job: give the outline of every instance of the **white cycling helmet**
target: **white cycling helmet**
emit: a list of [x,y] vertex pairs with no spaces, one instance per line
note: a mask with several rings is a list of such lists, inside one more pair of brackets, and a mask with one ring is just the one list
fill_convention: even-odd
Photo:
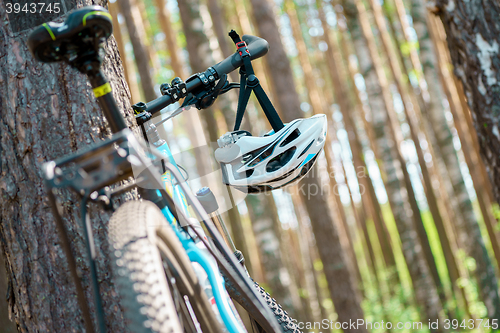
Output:
[[224,183],[248,193],[256,193],[276,189],[295,182],[302,178],[313,166],[324,145],[327,131],[327,118],[323,113],[306,119],[296,119],[288,124],[276,133],[272,131],[262,137],[253,137],[249,132],[240,130],[224,134],[218,141],[219,148],[215,151],[215,158],[221,165]]

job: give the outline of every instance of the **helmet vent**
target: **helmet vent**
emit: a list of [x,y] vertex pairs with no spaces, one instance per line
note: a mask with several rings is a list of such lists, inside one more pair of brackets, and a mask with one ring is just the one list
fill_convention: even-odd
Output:
[[[253,167],[260,163],[262,161],[271,156],[274,149],[277,143],[275,143],[269,147],[256,158],[249,163],[248,166],[249,167]],[[253,152],[252,153],[253,155]]]
[[280,145],[280,147],[282,147],[290,143],[299,137],[301,133],[300,133],[299,129],[295,129],[295,130],[291,132],[288,136]]
[[299,177],[301,177],[308,173],[308,172],[310,169],[314,164],[318,156],[317,154],[314,158],[313,158],[303,166],[300,172]]
[[242,179],[249,178],[254,173],[254,169],[249,169],[242,172],[236,173],[234,173],[235,179],[239,180]]
[[292,158],[296,150],[296,147],[293,147],[280,154],[269,161],[266,167],[266,171],[269,172],[273,172],[280,169],[281,168],[289,162]]
[[308,146],[303,150],[297,158],[299,158],[306,153],[309,148],[311,147],[314,142],[314,140],[312,140]]

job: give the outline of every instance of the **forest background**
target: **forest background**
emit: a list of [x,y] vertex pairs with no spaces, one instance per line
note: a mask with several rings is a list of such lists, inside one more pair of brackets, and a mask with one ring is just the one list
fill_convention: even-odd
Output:
[[[324,112],[328,118],[328,140],[316,166],[300,184],[268,194],[250,195],[224,214],[237,248],[243,252],[250,272],[299,322],[344,321],[361,317],[368,321],[410,322],[451,319],[500,319],[500,303],[498,283],[500,261],[499,186],[494,155],[499,155],[491,136],[498,136],[498,106],[491,102],[478,109],[477,92],[486,98],[495,92],[498,45],[491,33],[477,36],[475,44],[466,49],[457,42],[457,20],[453,21],[453,11],[468,12],[454,3],[431,3],[424,0],[232,0],[116,0],[108,4],[114,25],[114,36],[123,68],[122,86],[131,104],[160,97],[159,85],[203,70],[235,52],[228,31],[259,36],[269,41],[271,48],[267,56],[254,62],[256,74],[285,121]],[[159,130],[190,175],[193,190],[202,186],[221,187],[210,177],[200,177],[219,171],[210,151],[191,148],[212,145],[234,125],[237,95],[233,90],[220,98],[210,110],[188,110]],[[7,327],[6,313],[18,323],[34,321],[28,312],[37,312],[37,302],[20,291],[38,271],[27,273],[17,267],[8,204],[2,204],[1,242],[6,261],[6,279],[0,276],[0,284],[10,291],[7,304],[0,300],[3,327]],[[241,127],[258,136],[271,130],[253,98]],[[4,202],[21,201],[12,193],[7,172],[2,172],[0,182]],[[465,55],[475,55],[478,66],[466,66],[458,60]],[[465,331],[490,332],[491,323],[473,329],[456,327]],[[484,14],[487,4],[474,4],[476,12]],[[6,113],[2,113],[2,130],[9,128]],[[239,82],[236,72],[230,75],[232,81]],[[9,36],[8,25],[1,28]],[[32,269],[29,256],[25,264]]]

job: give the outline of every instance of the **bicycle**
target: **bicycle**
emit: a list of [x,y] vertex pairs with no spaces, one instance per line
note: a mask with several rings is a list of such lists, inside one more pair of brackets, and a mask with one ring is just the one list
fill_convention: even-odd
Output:
[[[216,200],[209,190],[204,189],[193,196],[165,141],[159,138],[155,125],[150,121],[153,114],[185,97],[183,106],[193,104],[200,109],[210,106],[221,93],[240,86],[240,93],[235,128],[237,135],[244,110],[250,94],[254,90],[275,132],[282,133],[284,126],[253,73],[251,61],[266,54],[269,46],[266,41],[257,37],[244,35],[242,41],[234,31],[230,34],[238,49],[234,55],[200,73],[194,74],[184,82],[177,78],[172,83],[161,85],[162,97],[148,103],[139,103],[133,106],[137,122],[146,141],[139,140],[127,126],[113,98],[110,85],[101,69],[103,45],[112,33],[111,15],[100,6],[89,6],[72,11],[63,23],[48,22],[35,29],[28,38],[28,45],[35,58],[46,63],[63,61],[87,76],[98,102],[113,133],[112,137],[73,155],[45,163],[43,168],[48,198],[53,211],[63,247],[77,291],[78,300],[88,332],[94,332],[93,322],[76,268],[76,263],[55,197],[54,189],[69,188],[82,196],[80,205],[85,245],[92,283],[97,330],[102,333],[107,332],[95,264],[95,250],[87,208],[89,201],[101,204],[106,209],[114,212],[109,223],[109,240],[114,256],[116,285],[121,297],[125,315],[133,332],[246,332],[227,292],[248,312],[252,320],[252,329],[261,332],[299,332],[294,320],[256,283],[248,277],[241,252],[237,251],[218,213]],[[300,160],[300,167],[284,176],[280,180],[301,176],[309,170],[317,156],[310,154]],[[136,187],[143,201],[129,201],[117,208],[113,203],[113,198]],[[208,277],[216,305],[213,309],[200,283],[201,278]],[[242,79],[239,85],[227,82],[227,74],[239,67]],[[249,185],[249,192],[270,189],[268,185],[262,187]],[[222,137],[222,148],[227,148],[228,137]],[[281,147],[290,139],[281,134]],[[226,163],[232,163],[227,157],[227,151],[221,151]],[[192,222],[193,216],[197,216],[202,225]],[[298,129],[291,132],[297,137],[301,134]],[[182,111],[176,111],[168,117],[173,117]],[[131,179],[128,183],[116,185],[122,181]],[[226,174],[226,183],[232,182]],[[276,157],[269,162],[276,163]]]

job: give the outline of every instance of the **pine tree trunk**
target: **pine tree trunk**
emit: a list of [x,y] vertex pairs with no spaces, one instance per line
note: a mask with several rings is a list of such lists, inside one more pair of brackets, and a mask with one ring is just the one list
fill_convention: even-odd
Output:
[[[64,64],[43,64],[33,59],[25,43],[30,29],[14,34],[12,22],[7,19],[4,2],[0,1],[0,69],[0,149],[2,157],[0,176],[0,189],[2,197],[0,201],[0,242],[7,266],[9,289],[9,308],[20,332],[65,332],[69,330],[80,332],[85,331],[81,312],[76,299],[75,289],[58,236],[54,218],[48,203],[42,180],[41,166],[44,162],[62,157],[101,140],[109,133],[106,123],[91,91],[86,77]],[[108,259],[107,232],[106,225],[110,215],[96,208],[90,210],[97,251],[97,268],[101,294],[103,298],[108,332],[123,332],[125,328],[116,290],[110,275],[111,267]],[[86,297],[91,302],[92,296],[80,223],[79,203],[76,196],[67,191],[60,191],[61,202],[64,209],[64,220],[74,251],[82,277]],[[120,109],[126,111],[128,123],[135,122],[130,115],[130,105],[121,63],[114,38],[110,38],[106,48],[107,54],[102,68],[108,76]],[[90,2],[75,1],[80,6]]]
[[132,0],[120,0],[118,2],[122,15],[124,16],[129,35],[130,40],[133,47],[134,55],[141,80],[141,85],[143,92],[145,98],[150,101],[156,98],[152,76],[150,70],[150,57],[143,38],[140,33],[137,20],[133,15]]
[[[314,114],[330,114],[325,98],[322,99],[314,77],[311,63],[309,59],[306,45],[302,33],[296,11],[296,7],[291,0],[286,0],[285,5],[286,11],[289,18],[298,52],[299,60],[303,73],[305,86],[307,90],[309,98],[308,99]],[[338,213],[338,218],[335,219],[340,221],[338,226],[341,237],[345,244],[344,247],[349,257],[350,267],[356,275],[356,285],[360,285],[361,281],[361,275],[357,264],[351,237],[348,228],[344,208],[339,196],[336,192],[337,184],[335,178],[331,176],[329,180],[329,184],[334,201],[334,208]],[[334,163],[332,151],[330,148],[332,134],[327,139],[325,151],[325,155],[327,163],[327,169],[329,174],[334,175],[335,170],[333,165]]]
[[421,318],[435,320],[440,317],[441,305],[430,273],[416,233],[415,226],[411,220],[421,218],[419,212],[406,168],[406,163],[399,150],[400,132],[399,137],[390,115],[394,113],[391,94],[388,89],[388,83],[375,45],[371,27],[367,26],[367,17],[363,7],[358,7],[364,11],[359,11],[355,3],[348,1],[342,1],[344,12],[356,51],[361,71],[365,78],[367,92],[372,115],[372,121],[378,149],[378,155],[382,160],[381,166],[391,207],[401,240],[404,257],[412,280],[416,302],[420,306]]
[[[497,154],[500,142],[498,132],[499,102],[496,92],[498,72],[498,63],[492,60],[498,52],[498,43],[499,33],[498,28],[490,22],[497,19],[500,9],[497,2],[488,2],[479,4],[449,3],[445,1],[439,1],[437,9],[447,33],[447,39],[455,74],[461,81],[472,113],[477,134],[480,139],[481,153],[491,179],[496,198],[500,200],[500,174],[499,163]],[[487,253],[477,224],[468,224],[465,229],[470,237],[476,241],[466,243],[468,252],[477,262],[480,293],[487,308],[489,318],[500,318],[500,300],[498,294],[498,287],[493,268]],[[473,23],[470,18],[481,17]]]
[[495,89],[500,78],[499,65],[494,59],[498,53],[499,33],[499,29],[495,24],[500,12],[500,5],[494,1],[490,1],[469,4],[452,2],[445,0],[436,2],[438,14],[442,19],[447,35],[447,39],[455,74],[462,81],[465,94],[470,106],[481,147],[481,153],[494,186],[495,197],[500,203],[500,158],[497,153],[500,149],[500,136],[498,126],[500,115],[498,110],[500,102]]
[[[410,131],[410,135],[416,151],[419,165],[423,180],[423,185],[427,200],[428,206],[435,224],[440,233],[440,239],[446,238],[443,246],[448,244],[445,232],[444,232],[442,216],[437,203],[437,198],[434,192],[429,170],[425,161],[424,156],[420,142],[420,128],[417,114],[421,111],[418,108],[418,103],[412,101],[402,81],[402,74],[398,60],[393,51],[390,44],[390,39],[380,4],[374,0],[370,0],[369,2],[374,14],[375,22],[380,34],[384,52],[387,58],[387,61],[399,94],[403,102],[403,108]],[[435,284],[442,304],[446,304],[446,297],[444,293],[443,285],[438,272],[436,264],[430,245],[429,239],[421,219],[416,219],[415,224],[424,253]]]
[[249,195],[246,199],[253,230],[260,255],[260,259],[263,266],[267,283],[269,286],[271,295],[278,300],[278,303],[282,304],[287,311],[291,312],[292,317],[297,317],[297,312],[295,311],[290,292],[290,275],[284,262],[284,254],[281,249],[281,236],[282,232],[281,223],[277,215],[276,208],[272,209],[271,205],[263,203],[274,199],[268,197],[272,194],[261,194]]
[[[199,117],[193,107],[193,109],[183,113],[182,115],[191,143],[194,148],[193,150],[196,160],[196,168],[199,176],[203,176],[207,175],[212,171],[210,163],[210,154],[203,148],[207,146],[202,124]],[[176,36],[170,16],[170,14],[165,6],[165,0],[155,0],[158,17],[162,31],[165,35],[166,48],[169,52],[170,64],[174,72],[175,76],[185,80],[188,76],[185,71],[183,62],[179,56],[179,48],[177,44]],[[209,186],[214,192],[215,188],[208,178]]]
[[[317,175],[319,169],[313,168],[300,184],[299,190],[308,212],[329,287],[330,292],[340,321],[356,320],[364,317],[348,265],[345,254],[341,245],[337,228],[332,219],[332,214],[326,201],[326,196],[320,193],[321,183]],[[291,68],[280,37],[278,28],[274,15],[274,10],[268,0],[251,0],[253,14],[260,36],[267,40],[272,46],[268,54],[265,58],[277,96],[275,104],[281,111],[286,122],[303,117],[303,112],[299,109],[300,102],[295,87]],[[366,332],[365,328],[356,331]],[[346,333],[354,330],[346,329]]]
[[2,327],[2,333],[13,333],[18,332],[16,323],[10,319],[9,303],[7,302],[7,298],[10,293],[8,281],[5,261],[3,257],[3,253],[0,254],[0,295],[5,295],[0,300],[0,327]]
[[345,76],[340,66],[342,62],[337,51],[338,45],[330,35],[325,16],[320,7],[319,13],[325,36],[325,41],[328,45],[327,54],[327,62],[330,74],[330,78],[332,82],[337,103],[339,104],[345,126],[346,131],[348,131],[349,143],[352,153],[353,162],[360,186],[360,191],[365,209],[373,220],[384,259],[387,268],[391,269],[395,267],[395,261],[389,236],[386,228],[385,223],[372,181],[367,171],[368,169],[364,161],[363,150],[352,112],[348,93],[343,83]]
[[[390,68],[396,83],[398,90],[404,101],[404,110],[410,130],[411,137],[414,142],[421,171],[424,189],[429,209],[432,215],[446,263],[449,279],[454,286],[459,277],[459,272],[448,235],[446,225],[450,218],[447,210],[450,206],[448,202],[448,194],[444,188],[444,179],[437,176],[436,165],[441,164],[441,158],[435,155],[433,146],[436,141],[433,131],[429,130],[428,120],[429,106],[429,95],[423,76],[421,63],[417,53],[417,49],[411,45],[410,27],[406,15],[406,11],[401,0],[395,0],[395,14],[387,13],[388,21],[393,40],[396,44],[395,48],[390,48],[390,37],[380,4],[370,1],[376,20],[378,28],[381,32],[381,38],[390,64]],[[403,41],[409,46],[409,56],[410,62],[405,61],[398,39],[398,32],[393,16],[397,16]],[[419,89],[413,87],[409,81],[409,70],[414,71]],[[432,165],[424,160],[424,149],[422,143],[427,143],[427,154],[431,155]],[[445,305],[445,294],[442,285],[440,291],[441,300]],[[455,318],[455,311],[450,308],[449,316]],[[455,288],[451,288],[452,295],[455,299]],[[403,78],[407,79],[404,85]],[[430,265],[435,261],[433,260],[428,264]],[[441,284],[440,279],[435,280]],[[399,57],[400,62],[396,62]]]
[[[411,13],[413,20],[413,26],[416,32],[418,39],[422,68],[429,96],[428,111],[429,122],[436,138],[437,146],[437,151],[443,160],[446,172],[450,180],[452,188],[450,195],[452,198],[451,203],[454,211],[457,212],[454,216],[454,221],[459,220],[477,224],[476,218],[470,198],[465,185],[457,155],[453,143],[453,137],[445,115],[444,108],[441,101],[444,94],[443,90],[439,82],[439,78],[436,72],[439,70],[435,53],[435,49],[430,38],[427,23],[427,9],[423,0],[416,0],[412,2]],[[458,226],[465,222],[457,222]],[[449,104],[454,103],[450,99]],[[463,291],[464,287],[459,287]]]

